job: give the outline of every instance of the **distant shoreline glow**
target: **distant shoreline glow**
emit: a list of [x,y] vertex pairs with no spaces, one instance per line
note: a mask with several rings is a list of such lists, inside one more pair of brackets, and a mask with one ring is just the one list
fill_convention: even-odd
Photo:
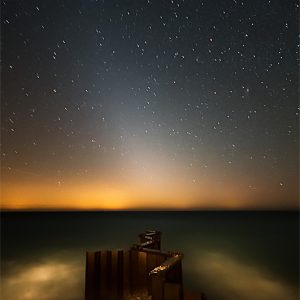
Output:
[[[212,187],[208,187],[199,191],[186,188],[169,190],[162,189],[153,191],[149,190],[117,186],[112,186],[96,183],[88,185],[82,185],[78,184],[66,186],[54,186],[49,183],[40,185],[36,184],[29,184],[25,185],[20,183],[19,185],[9,184],[2,187],[0,209],[5,210],[93,210],[221,210],[261,210],[269,209],[267,198],[260,202],[256,199],[250,199],[242,195],[241,191],[237,190],[224,193],[222,188],[213,192],[211,191]],[[274,199],[271,199],[273,205],[270,209],[297,209],[298,205],[290,201],[285,205],[279,200],[274,204]]]

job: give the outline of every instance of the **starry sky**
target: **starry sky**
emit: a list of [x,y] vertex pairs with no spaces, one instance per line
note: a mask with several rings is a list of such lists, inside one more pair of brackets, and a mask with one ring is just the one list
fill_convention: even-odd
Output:
[[2,71],[1,82],[1,208],[6,209],[295,209],[298,205],[298,176],[299,66],[299,5],[297,0],[202,0],[159,1],[149,0],[122,1],[94,0],[10,0],[1,2]]

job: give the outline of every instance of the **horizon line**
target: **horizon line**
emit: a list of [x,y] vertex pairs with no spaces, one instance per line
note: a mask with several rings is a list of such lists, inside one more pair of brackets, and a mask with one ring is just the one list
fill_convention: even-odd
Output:
[[146,208],[140,209],[142,208],[130,209],[68,209],[42,208],[18,209],[6,208],[4,209],[0,208],[0,213],[5,212],[64,212],[104,212],[108,213],[115,212],[300,212],[300,206],[293,208],[272,208],[268,207],[264,208],[241,208],[237,209],[231,208],[204,208],[206,209],[200,208],[187,209],[165,208]]

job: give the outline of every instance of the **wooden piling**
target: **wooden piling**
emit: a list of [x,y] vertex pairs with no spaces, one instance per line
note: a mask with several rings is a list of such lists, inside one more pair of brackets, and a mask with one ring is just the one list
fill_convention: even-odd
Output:
[[148,292],[152,300],[183,300],[182,273],[182,266],[181,261],[183,256],[178,253],[166,252],[160,251],[161,239],[161,232],[149,231],[140,235],[140,244],[134,246],[129,250],[125,250],[86,252],[86,261],[85,300],[120,300],[130,295]]

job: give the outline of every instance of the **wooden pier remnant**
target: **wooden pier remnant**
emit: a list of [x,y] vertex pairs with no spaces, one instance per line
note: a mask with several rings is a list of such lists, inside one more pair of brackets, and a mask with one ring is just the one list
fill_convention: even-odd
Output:
[[123,250],[88,252],[86,254],[85,300],[125,300],[133,299],[133,294],[136,299],[142,295],[146,295],[150,300],[183,300],[182,267],[182,262],[183,254],[179,252],[167,252],[161,251],[161,232],[157,231],[147,231],[139,236],[140,240],[140,244],[134,244],[129,250]]

